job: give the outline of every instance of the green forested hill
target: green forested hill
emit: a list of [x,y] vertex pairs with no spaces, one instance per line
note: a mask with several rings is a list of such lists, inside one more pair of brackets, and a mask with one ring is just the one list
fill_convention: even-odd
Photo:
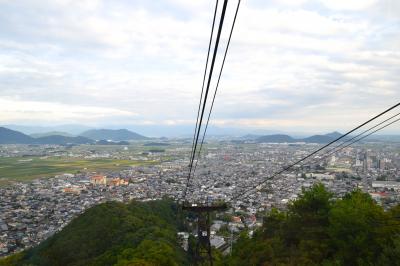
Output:
[[400,265],[400,205],[387,212],[373,201],[369,195],[358,190],[352,192],[342,199],[334,200],[332,194],[326,191],[323,185],[317,185],[308,191],[304,191],[301,197],[289,205],[288,211],[282,212],[274,210],[264,219],[263,227],[257,231],[251,240],[244,231],[241,237],[235,246],[232,256],[227,258],[226,265],[321,265],[327,266],[332,265],[380,265],[384,266],[393,265]]
[[127,204],[112,202],[99,205],[91,208],[74,220],[61,231],[35,248],[4,260],[0,265],[46,265],[50,266],[85,265],[115,265],[119,266],[128,265],[187,265],[186,255],[179,245],[177,239],[176,205],[172,201],[164,200],[149,202],[134,202]]
[[[332,194],[319,184],[306,191],[295,201],[290,203],[287,211],[274,210],[265,217],[263,226],[254,232],[253,238],[248,238],[248,232],[244,231],[234,246],[232,255],[221,258],[220,254],[215,254],[218,259],[214,265],[236,265],[240,266],[265,265],[321,265],[325,266],[370,265],[400,265],[400,205],[386,212],[369,197],[369,195],[358,190],[351,192],[342,199],[334,199]],[[111,202],[93,207],[74,220],[60,232],[35,248],[1,260],[0,265],[42,265],[46,266],[71,265],[114,265],[118,266],[137,265],[191,265],[188,256],[179,246],[176,235],[179,221],[176,215],[176,206],[171,200],[144,202],[135,202],[127,204]]]

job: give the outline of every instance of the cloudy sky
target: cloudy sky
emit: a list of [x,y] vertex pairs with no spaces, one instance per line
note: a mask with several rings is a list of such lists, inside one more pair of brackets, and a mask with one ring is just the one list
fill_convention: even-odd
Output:
[[[122,125],[194,125],[201,85],[214,5],[215,1],[205,0],[120,1],[116,0],[0,0],[0,124],[25,124],[42,125],[75,123],[93,126]],[[400,0],[321,0],[317,1],[297,0],[243,0],[241,6],[217,97],[212,119],[213,124],[219,126],[294,131],[321,132],[333,130],[347,130],[400,101]],[[221,44],[224,49],[237,0],[230,0]],[[400,126],[394,127],[400,133]]]

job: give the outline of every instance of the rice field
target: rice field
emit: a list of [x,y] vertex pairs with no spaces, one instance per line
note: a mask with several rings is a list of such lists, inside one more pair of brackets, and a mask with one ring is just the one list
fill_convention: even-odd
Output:
[[96,171],[98,172],[110,170],[121,170],[132,166],[145,165],[150,165],[158,162],[152,161],[137,161],[129,160],[107,159],[88,159],[53,157],[16,157],[4,158],[0,158],[0,185],[12,181],[28,181],[37,178],[53,176],[59,174],[66,173],[89,172]]

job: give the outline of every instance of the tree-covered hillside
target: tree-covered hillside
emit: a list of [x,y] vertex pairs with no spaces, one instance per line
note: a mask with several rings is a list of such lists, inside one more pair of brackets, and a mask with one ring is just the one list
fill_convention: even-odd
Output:
[[[287,211],[273,210],[265,216],[263,226],[250,237],[247,231],[243,232],[233,248],[233,254],[222,257],[217,251],[214,255],[216,265],[322,265],[326,266],[369,265],[400,265],[400,205],[386,212],[371,199],[369,195],[358,190],[351,192],[342,199],[337,199],[320,184],[302,193],[298,199],[289,204]],[[66,265],[114,265],[118,266],[149,265],[191,265],[189,257],[179,246],[177,236],[177,228],[181,225],[177,215],[177,207],[171,200],[144,202],[135,202],[127,204],[111,202],[93,207],[74,220],[60,232],[33,249],[9,257],[0,261],[0,265]]]
[[358,190],[352,192],[342,199],[334,200],[333,195],[326,190],[323,185],[315,185],[311,190],[303,192],[300,198],[290,204],[287,211],[283,212],[276,210],[272,211],[264,220],[263,227],[251,238],[244,232],[235,246],[231,257],[227,258],[226,265],[360,265],[400,265],[400,205],[386,212],[372,200],[369,195]]
[[35,248],[0,261],[0,265],[47,265],[52,266],[83,265],[115,265],[119,266],[130,265],[187,265],[186,255],[178,244],[177,233],[176,206],[172,201],[164,200],[163,201],[141,202],[134,202],[127,204],[112,202],[101,204],[90,209],[75,219],[61,231]]

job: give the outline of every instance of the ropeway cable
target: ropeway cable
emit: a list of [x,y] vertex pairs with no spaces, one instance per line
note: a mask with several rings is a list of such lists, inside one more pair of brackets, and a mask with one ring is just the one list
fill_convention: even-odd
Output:
[[241,192],[236,196],[231,199],[235,200],[242,196],[243,196],[248,192],[263,184],[269,180],[272,179],[277,176],[288,170],[294,166],[309,158],[327,147],[340,140],[347,136],[358,129],[373,121],[383,115],[394,109],[400,105],[400,103],[397,103],[384,111],[363,123],[349,131],[343,135],[330,142],[322,147],[302,158],[286,167],[283,168],[277,172],[268,177],[264,180],[256,185],[249,188]]

